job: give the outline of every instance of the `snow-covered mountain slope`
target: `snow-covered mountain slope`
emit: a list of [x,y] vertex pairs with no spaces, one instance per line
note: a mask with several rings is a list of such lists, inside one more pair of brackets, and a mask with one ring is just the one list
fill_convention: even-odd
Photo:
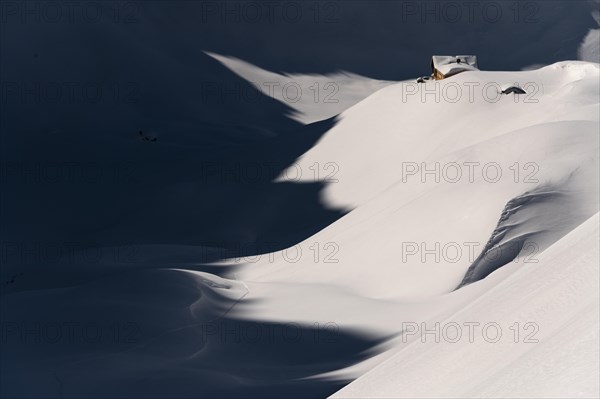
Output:
[[[330,395],[370,370],[374,370],[338,396],[522,396],[544,384],[567,396],[597,396],[599,387],[590,380],[597,370],[597,304],[599,142],[599,65],[585,62],[563,62],[537,70],[524,72],[467,72],[442,81],[421,85],[407,81],[385,87],[342,113],[318,142],[279,177],[280,181],[325,183],[323,201],[331,207],[344,207],[349,213],[298,244],[282,251],[213,264],[223,277],[195,270],[194,251],[185,251],[178,259],[147,254],[154,270],[146,270],[138,264],[114,265],[118,272],[59,287],[16,289],[3,296],[2,315],[10,323],[2,343],[2,394],[23,396],[102,397],[188,397],[192,396],[321,397]],[[421,344],[417,328],[430,330],[442,322],[498,323],[505,338],[487,347],[480,337],[472,343]],[[67,319],[79,331],[90,323],[106,335],[98,342],[64,339],[51,345],[24,337],[20,330],[37,322],[46,327]],[[528,92],[524,95],[497,93],[517,82]],[[515,345],[511,334],[517,322],[521,340]],[[534,327],[538,343],[524,343]],[[114,321],[125,336],[114,339]],[[24,370],[8,368],[19,361]]]
[[[593,301],[597,301],[597,243],[592,239],[562,238],[585,221],[576,237],[592,234],[599,206],[599,118],[598,65],[584,62],[564,62],[529,72],[477,72],[461,74],[442,82],[418,86],[405,82],[383,89],[339,116],[340,121],[282,177],[301,181],[293,171],[335,165],[324,198],[331,205],[346,206],[352,212],[290,250],[266,256],[251,264],[237,276],[249,285],[249,304],[238,307],[241,318],[334,322],[342,328],[355,328],[390,339],[387,347],[404,348],[404,323],[432,325],[473,306],[484,293],[483,303],[504,302],[503,296],[494,296],[500,283],[511,293],[524,292],[509,302],[519,309],[519,299],[532,302],[530,286],[548,284],[548,307],[554,303],[571,304],[573,293],[552,286],[556,278],[543,267],[557,256],[590,280],[576,297],[588,306],[582,314],[584,328],[595,328]],[[463,320],[483,323],[500,319],[506,335],[512,323],[535,323],[546,330],[534,355],[542,362],[544,350],[570,338],[567,331],[559,338],[550,338],[564,321],[579,318],[578,308],[555,307],[560,316],[552,317],[553,312],[529,313],[525,316],[507,314],[504,307],[482,306],[481,312]],[[576,369],[573,384],[556,392],[585,396],[598,391],[589,376],[594,376],[593,356],[569,360]],[[377,347],[381,354],[350,368],[321,376],[332,379],[357,376],[391,354],[383,346]],[[414,382],[418,373],[421,379],[438,378],[427,373],[430,356],[415,355],[423,368],[411,378],[402,379],[402,371],[380,378],[402,382],[400,389]],[[485,394],[485,369],[462,391],[447,391],[449,396]],[[474,90],[473,96],[451,101],[443,95],[456,86],[489,87],[490,93]],[[491,94],[496,86],[501,89],[518,83],[530,93],[526,96]],[[429,396],[443,393],[444,378],[440,378],[439,391],[428,391],[428,383],[417,384],[414,393]],[[489,395],[511,394],[510,375],[505,375],[504,385],[495,386]],[[573,337],[589,343],[592,353],[598,352],[598,343],[583,332]],[[415,89],[441,93],[438,103],[432,94],[402,97]],[[367,385],[354,391],[357,397],[379,396]],[[529,270],[525,281],[511,287],[524,274],[512,275],[521,269]],[[382,395],[399,396],[396,384]],[[543,384],[546,378],[540,374],[535,384]],[[514,391],[517,396],[526,389],[520,386]],[[462,282],[470,286],[453,291]],[[560,263],[552,263],[547,267],[560,268]],[[464,350],[478,351],[474,345]]]
[[[409,345],[396,352],[394,356],[335,394],[334,398],[355,398],[488,397],[521,398],[578,397],[597,397],[599,390],[599,275],[599,215],[596,214],[539,255],[539,262],[523,267],[517,264],[510,264],[511,274],[472,302],[469,306],[441,321],[437,341],[434,334],[424,335],[423,330],[410,334],[418,337]],[[470,340],[468,333],[468,322],[481,322]],[[487,333],[482,333],[485,323],[495,323],[500,329],[492,324]],[[447,325],[447,336],[441,333]],[[457,331],[464,334],[456,340]],[[503,335],[496,339],[497,330]]]
[[[345,206],[353,212],[298,245],[306,252],[315,243],[333,243],[338,262],[324,265],[306,255],[292,265],[280,255],[276,260],[253,264],[242,277],[252,281],[325,283],[342,286],[369,297],[414,299],[447,293],[460,283],[467,269],[488,243],[506,205],[518,197],[531,192],[547,192],[539,199],[519,206],[510,217],[498,245],[518,237],[525,237],[529,255],[534,255],[598,211],[598,65],[584,62],[565,62],[529,72],[467,72],[446,80],[423,85],[400,83],[381,90],[341,115],[339,123],[282,176],[296,178],[295,169],[305,171],[318,166],[323,171],[335,172],[331,183],[325,188],[324,200],[333,206]],[[491,94],[496,88],[511,85],[519,83],[532,94],[518,96]],[[454,102],[449,102],[451,87],[474,87],[471,99],[466,91]],[[431,91],[425,98],[419,94],[405,96],[408,90]],[[315,178],[304,173],[299,180]]]
[[[335,162],[337,183],[327,186],[325,198],[332,206],[356,207],[375,197],[401,180],[402,165],[408,162],[426,162],[428,167],[433,167],[435,162],[449,162],[453,160],[479,161],[474,155],[488,147],[505,152],[482,160],[500,162],[506,157],[512,163],[520,160],[534,162],[545,154],[538,145],[549,145],[533,136],[559,135],[568,128],[550,125],[533,131],[515,132],[524,129],[535,129],[537,125],[570,122],[597,122],[597,90],[598,64],[579,62],[564,62],[533,71],[511,72],[466,72],[441,81],[430,81],[425,84],[404,82],[384,88],[341,115],[339,123],[322,138],[321,142],[301,157],[295,165],[305,170],[316,162],[320,163]],[[519,84],[529,93],[525,95],[499,95],[496,90]],[[298,178],[293,168],[281,176],[284,181],[289,174],[292,180],[309,181],[314,177],[307,173]],[[563,139],[570,141],[586,126],[576,128]],[[522,147],[521,153],[514,154],[514,148],[505,148],[509,141],[513,147]],[[411,179],[403,187],[408,191],[414,192]],[[476,178],[481,178],[481,171],[476,171]]]

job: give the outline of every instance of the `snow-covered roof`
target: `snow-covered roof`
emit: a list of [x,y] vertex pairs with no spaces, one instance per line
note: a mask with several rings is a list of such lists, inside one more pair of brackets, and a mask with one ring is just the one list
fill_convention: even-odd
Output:
[[476,56],[472,55],[459,55],[455,56],[432,56],[432,68],[434,68],[441,72],[445,76],[450,76],[460,72],[472,70],[478,70],[477,64],[477,60]]

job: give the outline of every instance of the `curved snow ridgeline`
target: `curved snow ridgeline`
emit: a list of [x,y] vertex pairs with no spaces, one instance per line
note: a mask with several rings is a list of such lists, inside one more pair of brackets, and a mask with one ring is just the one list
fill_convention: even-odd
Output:
[[[281,180],[310,181],[315,175],[297,173],[319,165],[328,184],[322,199],[331,206],[353,210],[349,214],[294,248],[310,254],[292,262],[288,252],[249,266],[239,277],[248,282],[251,297],[264,298],[273,295],[272,301],[282,301],[278,286],[306,287],[301,303],[314,303],[315,312],[327,314],[341,326],[363,326],[366,330],[379,328],[391,335],[405,330],[403,323],[441,322],[519,269],[533,269],[527,276],[533,286],[539,280],[558,278],[546,273],[544,253],[557,244],[570,232],[599,213],[599,65],[585,62],[561,62],[538,70],[518,72],[466,72],[442,81],[420,85],[407,81],[385,87],[340,115],[338,123],[310,150],[280,176]],[[411,397],[404,388],[415,383],[423,396],[454,396],[453,390],[429,392],[427,383],[420,384],[398,372],[375,381],[383,386],[390,381],[385,397]],[[559,391],[586,396],[599,392],[589,362],[573,365],[582,381]],[[573,295],[598,311],[597,283],[580,292],[547,293],[549,311]],[[597,276],[597,242],[588,239],[581,272]],[[293,299],[270,308],[263,304],[257,314],[291,320]],[[328,243],[335,262],[314,261],[310,248]],[[341,392],[340,397],[380,397],[370,384],[353,391],[351,387]],[[467,321],[492,322],[500,316],[493,305]],[[413,361],[425,368],[429,364],[415,348],[414,361],[398,354],[401,363]],[[525,89],[527,95],[497,93],[515,84]],[[335,298],[325,293],[338,290],[355,295],[353,300]],[[497,304],[498,312],[514,312],[526,305],[515,299],[513,309]],[[586,360],[597,367],[597,342]],[[470,376],[469,367],[478,368],[477,363],[469,363],[457,371]],[[506,386],[494,394],[510,396],[512,387]],[[452,292],[456,287],[476,282],[489,275],[483,282]],[[516,315],[514,321],[536,323],[535,316],[523,321]],[[552,321],[547,319],[539,328],[550,328]],[[403,342],[396,340],[391,346],[403,348]],[[516,397],[524,387],[514,386]],[[539,390],[540,397],[553,391]],[[507,336],[509,324],[501,326]],[[574,336],[587,331],[571,331]],[[439,378],[424,374],[419,378]],[[528,279],[517,284],[526,287]],[[536,393],[532,388],[525,397]],[[489,302],[494,294],[486,293]]]
[[[25,380],[22,372],[3,369],[2,393],[67,397],[136,396],[140,397],[241,396],[272,397],[324,397],[339,391],[334,397],[545,397],[552,395],[598,397],[598,352],[599,64],[583,62],[561,62],[538,70],[517,72],[468,71],[439,82],[400,82],[383,87],[340,114],[334,127],[277,179],[298,183],[317,180],[328,182],[321,198],[329,207],[349,210],[348,214],[292,248],[256,257],[230,260],[214,267],[236,266],[228,278],[171,266],[166,259],[162,269],[128,272],[72,287],[11,293],[3,299],[2,317],[15,323],[6,333],[2,357],[6,364],[35,364]],[[100,346],[62,340],[54,346],[32,343],[17,332],[29,320],[71,320],[76,332],[88,322],[106,324]],[[514,84],[523,87],[527,95],[498,93]]]
[[[422,85],[406,82],[386,87],[340,115],[339,123],[280,177],[309,182],[314,176],[305,172],[299,179],[296,170],[308,170],[315,165],[335,165],[334,180],[324,190],[324,200],[332,206],[353,209],[347,216],[310,238],[308,242],[334,242],[339,246],[338,263],[323,266],[305,257],[291,267],[286,262],[255,265],[248,269],[249,278],[263,281],[325,282],[351,288],[364,295],[379,298],[402,298],[408,300],[442,294],[456,287],[490,238],[506,205],[526,193],[548,190],[556,194],[521,205],[507,223],[510,231],[504,233],[504,241],[514,236],[534,235],[532,251],[538,252],[598,211],[598,65],[584,62],[563,62],[532,72],[466,72],[445,80]],[[528,95],[498,95],[498,88],[519,84],[528,91]],[[363,269],[377,270],[364,279]],[[454,95],[462,89],[462,97]]]

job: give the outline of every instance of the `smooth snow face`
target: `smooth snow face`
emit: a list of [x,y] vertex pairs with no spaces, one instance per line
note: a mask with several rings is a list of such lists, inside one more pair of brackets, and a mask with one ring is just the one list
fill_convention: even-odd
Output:
[[[354,208],[377,196],[402,179],[403,165],[406,176],[411,170],[409,162],[424,163],[431,167],[445,156],[448,161],[459,158],[459,151],[476,153],[493,139],[501,140],[517,130],[560,121],[585,121],[598,122],[597,108],[598,98],[597,87],[598,65],[580,62],[554,64],[535,71],[509,72],[467,72],[439,81],[430,81],[424,84],[404,82],[387,87],[343,113],[337,126],[325,134],[319,143],[299,159],[296,164],[281,176],[281,180],[302,181],[314,181],[314,176],[306,173],[298,177],[297,169],[306,170],[317,162],[321,166],[335,162],[335,183],[327,187],[324,199],[333,207]],[[523,140],[512,147],[522,147],[524,152],[537,151],[538,140],[531,136],[528,141],[515,134],[515,140]],[[504,89],[519,83],[529,94],[500,96],[495,89]],[[495,162],[503,161],[501,156],[495,156]],[[506,151],[505,158],[513,155],[511,151]],[[321,175],[324,181],[327,175],[325,170]],[[479,161],[474,157],[468,161]]]
[[[274,259],[250,265],[242,275],[244,279],[263,282],[325,283],[347,288],[370,298],[394,298],[412,301],[445,293],[457,287],[490,239],[505,207],[514,198],[549,185],[555,195],[527,206],[515,213],[497,244],[501,245],[526,236],[530,245],[527,253],[515,252],[507,261],[517,256],[533,258],[576,225],[598,211],[598,102],[598,65],[580,62],[564,62],[530,72],[468,72],[440,82],[430,82],[424,85],[401,83],[385,88],[342,114],[338,123],[280,179],[291,181],[296,169],[306,171],[318,166],[323,173],[335,171],[323,199],[332,206],[354,209],[351,213],[290,250],[288,257],[300,250],[304,255],[292,263],[281,254],[273,254]],[[465,94],[455,102],[447,101],[451,88],[469,84],[475,87],[472,103]],[[531,95],[498,95],[496,85],[502,88],[517,82]],[[316,242],[336,262],[315,262],[311,256]],[[424,101],[420,95],[406,95],[411,90],[431,90]],[[481,89],[487,84],[490,98],[498,97],[498,102],[486,101]],[[314,177],[296,174],[296,180],[307,181]],[[436,88],[440,90],[440,102],[435,101]]]
[[[599,286],[599,218],[598,213],[540,255],[538,263],[525,266],[512,264],[512,275],[475,300],[465,309],[438,321],[442,332],[445,326],[461,326],[447,329],[448,335],[440,333],[437,341],[434,334],[425,335],[411,326],[412,343],[402,348],[391,358],[332,396],[336,398],[454,398],[458,397],[477,398],[499,397],[508,398],[597,397],[599,390]],[[479,329],[473,329],[472,339],[468,337],[467,323],[480,322]],[[483,333],[485,323],[496,323],[487,332]],[[456,341],[456,331],[461,331],[465,335]],[[497,338],[496,331],[503,335]],[[436,330],[429,324],[430,331]]]
[[343,72],[327,75],[280,74],[264,70],[237,58],[206,52],[210,56],[216,59],[232,71],[252,84],[265,94],[289,106],[292,110],[290,117],[299,122],[307,124],[330,118],[349,108],[378,90],[395,82],[375,80],[351,73]]

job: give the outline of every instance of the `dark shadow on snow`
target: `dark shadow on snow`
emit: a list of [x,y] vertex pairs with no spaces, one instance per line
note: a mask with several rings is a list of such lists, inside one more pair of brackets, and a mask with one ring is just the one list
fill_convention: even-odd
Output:
[[[170,270],[133,272],[66,289],[45,290],[29,296],[7,296],[2,302],[3,321],[6,327],[2,342],[2,397],[142,397],[146,398],[181,397],[300,397],[327,397],[350,381],[340,378],[325,378],[316,376],[353,365],[375,354],[377,346],[384,344],[390,337],[341,328],[334,323],[307,324],[248,320],[236,317],[230,310],[239,302],[243,301],[247,292],[240,283],[203,281],[187,273]],[[22,363],[20,367],[8,367],[16,362]],[[29,333],[23,334],[23,326],[27,326]],[[40,333],[33,332],[37,323]]]

